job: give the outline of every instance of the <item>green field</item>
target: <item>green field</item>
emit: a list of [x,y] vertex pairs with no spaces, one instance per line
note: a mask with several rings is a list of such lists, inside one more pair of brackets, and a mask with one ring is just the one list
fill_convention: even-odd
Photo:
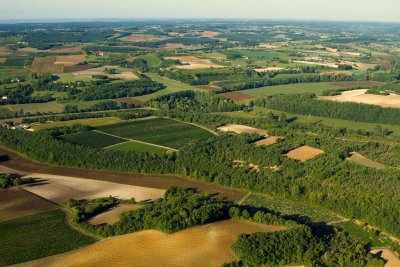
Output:
[[104,148],[113,145],[128,141],[123,139],[111,136],[106,135],[92,131],[88,131],[86,132],[85,132],[73,134],[63,136],[64,140],[71,143],[88,146],[96,148]]
[[147,73],[146,75],[150,77],[153,80],[160,83],[164,84],[166,87],[165,89],[157,91],[157,92],[151,94],[135,97],[133,98],[135,99],[143,101],[147,101],[153,98],[155,98],[164,95],[187,90],[191,90],[204,91],[200,89],[184,83],[155,74],[151,73]]
[[68,93],[66,92],[49,91],[36,91],[32,93],[33,98],[34,97],[38,97],[48,95],[50,95],[55,98],[64,98],[68,97]]
[[0,108],[0,117],[3,116],[9,116],[14,114],[15,113],[10,110],[11,109],[5,108]]
[[252,194],[244,200],[243,205],[249,205],[257,207],[261,207],[280,212],[281,214],[291,216],[305,216],[309,218],[314,222],[327,222],[336,221],[340,219],[339,217],[332,213],[326,210],[298,202],[289,201],[285,199],[281,198],[269,197],[261,195]]
[[37,123],[31,124],[31,126],[35,131],[57,127],[66,126],[71,126],[75,124],[79,124],[86,125],[93,127],[101,126],[119,123],[123,122],[124,121],[120,119],[115,117],[104,117],[102,118],[97,118],[81,119],[66,121],[47,122],[45,123]]
[[71,228],[66,221],[66,215],[60,210],[56,210],[50,212],[33,215],[4,222],[0,222],[0,266],[15,264],[41,258],[70,251],[93,243],[97,240],[84,235]]
[[28,113],[33,114],[40,112],[43,113],[47,113],[51,112],[56,113],[63,112],[65,106],[56,102],[49,102],[47,103],[36,103],[24,104],[8,105],[4,107],[10,108],[13,111],[18,111],[23,110],[24,113]]
[[122,137],[146,142],[173,148],[178,148],[193,140],[205,140],[213,136],[211,133],[201,128],[188,124],[169,119],[159,118],[152,119],[129,122],[101,127],[98,128],[99,131]]
[[132,142],[124,143],[110,147],[109,149],[119,151],[135,151],[139,152],[158,153],[162,153],[166,152],[166,149],[159,147],[145,144],[136,142],[137,141],[130,141]]
[[293,84],[273,86],[262,87],[258,88],[240,91],[242,93],[257,97],[263,97],[275,95],[280,94],[292,94],[313,93],[319,95],[324,91],[330,89],[338,89],[339,87],[325,83],[299,83],[297,84]]

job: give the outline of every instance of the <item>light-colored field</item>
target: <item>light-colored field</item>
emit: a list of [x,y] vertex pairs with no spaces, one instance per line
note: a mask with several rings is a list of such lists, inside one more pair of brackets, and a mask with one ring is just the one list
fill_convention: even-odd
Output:
[[257,145],[255,146],[259,146],[270,145],[275,144],[279,139],[283,139],[283,137],[277,136],[270,136],[266,138],[258,141],[254,143]]
[[394,251],[390,249],[374,249],[376,250],[372,250],[371,253],[379,256],[385,260],[386,261],[387,261],[384,266],[385,267],[399,267],[400,265],[400,259],[398,255],[396,255]]
[[116,124],[124,121],[120,119],[115,117],[106,117],[104,118],[96,118],[82,119],[67,121],[51,122],[47,122],[43,124],[32,124],[31,126],[35,131],[40,130],[46,129],[63,126],[70,126],[75,124],[79,124],[86,125],[93,127]]
[[337,64],[333,63],[316,62],[312,61],[293,61],[294,63],[298,63],[312,65],[324,66],[334,68],[338,68],[339,66]]
[[368,104],[373,105],[377,105],[383,107],[389,107],[400,108],[400,95],[395,94],[385,95],[366,94],[367,89],[360,89],[358,90],[344,91],[341,95],[333,96],[320,96],[319,99],[326,100],[341,102],[351,102]]
[[262,136],[268,136],[268,132],[267,131],[243,125],[227,124],[229,125],[222,126],[217,128],[217,130],[224,132],[233,132],[238,134],[247,133],[254,133],[258,134]]
[[224,263],[236,260],[235,256],[231,251],[231,246],[240,233],[271,232],[285,230],[286,228],[282,226],[271,226],[242,221],[235,221],[231,220],[191,228],[170,235],[157,231],[149,230],[131,234],[110,238],[85,248],[75,251],[27,263],[21,266],[106,266],[133,266],[148,267],[159,266],[178,267],[182,266],[199,267],[219,267]]
[[342,64],[348,64],[359,69],[366,70],[371,69],[375,69],[373,68],[377,65],[376,64],[366,63],[358,62],[354,62],[344,61],[346,62],[342,62]]
[[9,189],[2,189],[0,192],[0,221],[4,221],[26,216],[38,213],[49,211],[57,208],[57,206],[31,193],[21,189],[17,188],[11,188]]
[[32,69],[33,70],[39,74],[52,73],[62,73],[64,70],[64,65],[60,64],[55,64],[56,60],[56,57],[35,57],[31,67]]
[[293,150],[286,154],[286,156],[292,159],[297,160],[303,162],[314,158],[318,156],[319,155],[326,153],[325,152],[319,149],[314,148],[309,146],[302,146],[298,148]]
[[93,68],[89,69],[80,71],[72,72],[72,73],[75,77],[84,78],[92,78],[93,75],[104,75],[110,78],[133,79],[136,80],[140,78],[137,75],[130,71],[122,71],[121,73],[113,74],[107,74],[105,71],[106,68],[117,68],[119,67],[111,66],[101,66],[103,67]]
[[119,219],[121,214],[125,212],[135,210],[140,208],[142,206],[139,204],[123,204],[117,206],[90,219],[89,222],[92,226],[93,225],[109,224],[110,225],[115,223],[120,220]]
[[181,56],[177,57],[167,57],[164,59],[171,60],[177,60],[183,64],[189,64],[187,65],[179,65],[175,66],[176,68],[181,69],[197,69],[216,68],[221,68],[225,66],[223,66],[212,63],[209,59],[202,59],[192,56]]
[[8,105],[4,107],[8,108],[14,112],[18,112],[22,109],[24,113],[27,113],[34,114],[39,112],[44,113],[52,112],[57,113],[62,112],[64,109],[64,105],[60,104],[56,102],[50,102],[46,103],[36,103],[22,104]]
[[7,60],[7,58],[0,58],[0,63],[5,63]]
[[220,32],[212,31],[202,31],[204,32],[199,32],[198,34],[203,37],[206,37],[211,38],[216,36],[220,34]]
[[266,67],[268,68],[263,68],[255,69],[256,72],[262,73],[269,72],[273,72],[283,70],[285,69],[281,67]]
[[180,43],[168,43],[163,46],[166,49],[178,49],[180,48],[185,49],[196,48],[200,48],[203,46],[197,45],[187,45]]
[[382,164],[364,157],[360,154],[355,152],[352,152],[351,155],[347,160],[351,161],[364,166],[366,167],[380,169],[384,169],[386,166]]
[[122,38],[126,41],[131,42],[148,42],[159,41],[169,39],[168,37],[162,36],[144,35],[140,35],[135,34]]
[[12,53],[13,52],[7,49],[0,48],[0,56],[8,55]]
[[55,64],[62,64],[68,66],[73,66],[77,64],[85,61],[86,60],[86,56],[84,55],[69,55],[65,56],[57,56],[56,59]]
[[153,199],[152,200],[163,197],[165,190],[135,186],[125,185],[102,181],[64,176],[41,174],[32,174],[28,176],[37,179],[37,182],[31,186],[27,185],[24,189],[56,203],[65,203],[69,198],[80,199],[92,199],[111,196],[123,199],[129,199],[133,197],[138,201]]
[[278,44],[266,43],[262,43],[258,46],[261,48],[272,49],[276,49],[281,47],[282,46]]

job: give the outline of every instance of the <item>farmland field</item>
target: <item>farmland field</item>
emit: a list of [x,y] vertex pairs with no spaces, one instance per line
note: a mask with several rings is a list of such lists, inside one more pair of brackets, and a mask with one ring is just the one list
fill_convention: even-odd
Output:
[[135,151],[139,152],[158,153],[163,153],[167,150],[166,149],[159,147],[145,144],[136,142],[137,141],[130,141],[130,142],[118,144],[114,146],[107,148],[109,149],[119,151]]
[[51,112],[56,113],[62,112],[64,109],[64,105],[60,104],[56,102],[50,102],[46,103],[34,103],[24,104],[8,105],[4,107],[10,108],[13,112],[18,112],[22,109],[24,113],[28,113],[33,114],[40,112],[43,113],[47,113]]
[[286,85],[270,86],[247,90],[241,91],[242,93],[257,97],[263,97],[275,95],[280,94],[292,94],[313,93],[319,95],[324,91],[330,89],[337,89],[341,87],[333,85],[326,83],[299,83],[297,84],[290,84]]
[[157,74],[156,74],[151,73],[147,74],[153,81],[158,82],[163,84],[167,87],[154,93],[141,96],[134,97],[134,99],[137,99],[141,101],[147,101],[151,99],[156,98],[160,96],[186,90],[194,90],[201,91],[203,90],[181,82],[171,79],[157,75]]
[[57,56],[54,64],[60,64],[65,65],[72,66],[85,61],[86,60],[86,56],[82,55],[70,55],[66,56]]
[[257,97],[253,96],[240,92],[227,92],[229,93],[225,93],[221,94],[221,96],[227,99],[237,102],[242,103],[246,103],[251,101],[252,100],[257,99],[255,98]]
[[105,117],[103,118],[96,118],[82,119],[67,121],[47,122],[43,124],[32,124],[31,126],[35,131],[40,130],[46,129],[63,126],[70,126],[75,124],[79,124],[86,125],[93,127],[108,125],[124,122],[120,119],[115,117]]
[[16,188],[11,188],[0,191],[0,221],[4,221],[14,219],[25,216],[48,211],[52,210],[57,208],[57,206],[33,194],[22,189]]
[[258,129],[251,127],[243,125],[240,125],[231,124],[223,126],[222,126],[218,128],[219,131],[226,132],[233,132],[238,134],[247,133],[256,133],[263,136],[267,136],[268,134],[269,133],[265,130]]
[[142,207],[142,205],[138,204],[123,204],[117,206],[98,215],[97,215],[89,220],[88,222],[93,225],[108,224],[113,224],[118,221],[119,221],[120,215],[125,212],[134,210],[138,209]]
[[231,251],[231,246],[238,235],[242,233],[271,232],[285,230],[286,228],[282,226],[274,226],[259,224],[243,221],[237,221],[229,220],[191,228],[169,235],[158,231],[148,230],[111,238],[80,250],[28,263],[26,266],[98,266],[98,265],[131,266],[151,267],[152,266],[188,266],[195,267],[222,266],[223,263],[232,261],[236,259],[235,255]]
[[286,154],[286,156],[292,159],[304,162],[305,161],[312,159],[318,156],[319,155],[324,154],[324,151],[312,147],[306,146],[302,146],[300,147],[295,149]]
[[66,221],[66,215],[61,210],[50,211],[50,212],[32,215],[4,222],[0,222],[1,247],[0,252],[0,265],[9,265],[41,258],[77,249],[95,242],[95,239],[84,235],[71,228]]
[[121,143],[128,141],[121,138],[105,135],[97,132],[91,131],[87,131],[85,132],[73,134],[63,136],[64,140],[71,143],[88,146],[96,148],[102,148]]
[[372,168],[381,169],[385,168],[385,165],[382,164],[366,158],[358,153],[354,152],[352,152],[350,158],[349,156],[348,160],[364,166]]
[[98,127],[98,131],[125,138],[133,139],[168,147],[178,148],[193,140],[204,140],[213,136],[210,132],[195,126],[173,120],[161,118],[155,118],[157,119],[152,119],[129,122],[107,126],[102,127]]
[[129,199],[134,198],[138,201],[147,200],[154,200],[163,197],[165,190],[160,189],[127,185],[109,182],[56,175],[42,174],[32,174],[28,176],[38,180],[38,182],[24,187],[24,189],[43,198],[59,204],[64,204],[69,198],[80,199],[93,199],[111,196],[123,199]]
[[56,57],[35,57],[31,67],[33,70],[39,74],[52,73],[60,73],[64,72],[64,66],[61,64],[55,64],[56,60]]

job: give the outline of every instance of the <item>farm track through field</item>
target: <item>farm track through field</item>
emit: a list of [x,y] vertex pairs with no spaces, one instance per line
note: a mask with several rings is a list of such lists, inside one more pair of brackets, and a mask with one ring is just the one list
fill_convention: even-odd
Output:
[[[132,142],[131,141],[143,144],[157,147],[169,150],[176,152],[178,152],[178,150],[173,148],[168,147],[154,144],[141,141],[133,139],[131,139],[114,135],[106,133],[101,131],[96,130],[92,130],[95,132],[106,135],[122,139],[126,140],[130,142]],[[116,145],[111,145],[113,146],[105,147],[108,148]],[[121,143],[117,144],[120,145]],[[126,143],[128,142],[123,142]]]
[[208,184],[173,175],[152,175],[125,173],[102,170],[82,169],[70,167],[52,166],[31,160],[18,154],[3,148],[0,148],[0,155],[4,155],[8,158],[6,161],[2,161],[1,164],[9,168],[27,173],[47,174],[69,176],[78,178],[89,179],[112,182],[122,184],[146,187],[162,189],[167,189],[173,186],[176,186],[186,188],[194,188],[203,193],[209,193],[221,196],[231,201],[239,201],[246,193],[245,191],[236,189],[222,187],[216,185]]

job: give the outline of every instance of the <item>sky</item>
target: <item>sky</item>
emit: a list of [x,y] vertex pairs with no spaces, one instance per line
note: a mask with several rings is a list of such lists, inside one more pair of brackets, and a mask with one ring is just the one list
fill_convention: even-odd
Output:
[[398,13],[400,6],[400,0],[277,0],[0,0],[0,20],[43,20],[106,19],[180,18],[224,18],[247,19],[275,19],[353,21],[389,21],[400,22],[400,17]]

